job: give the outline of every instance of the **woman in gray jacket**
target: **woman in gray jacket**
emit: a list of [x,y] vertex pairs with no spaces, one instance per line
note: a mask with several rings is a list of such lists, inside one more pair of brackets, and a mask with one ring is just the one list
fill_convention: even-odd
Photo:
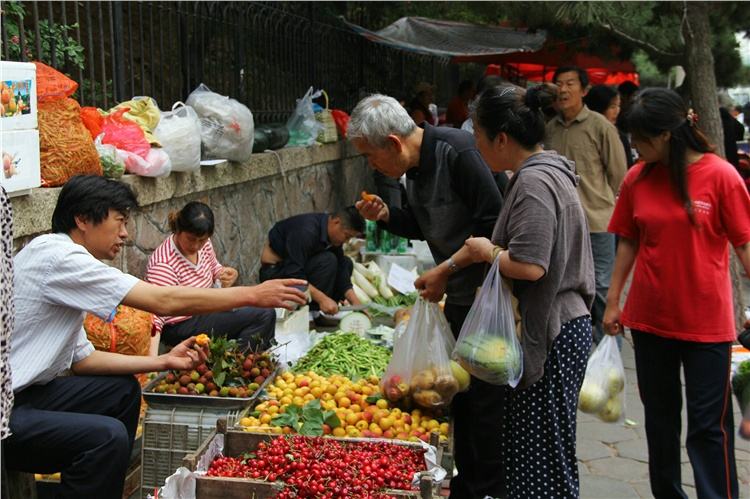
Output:
[[542,150],[545,122],[542,109],[556,98],[556,87],[542,86],[526,90],[511,86],[499,86],[487,89],[479,99],[474,115],[474,134],[482,156],[493,171],[512,170],[514,174],[509,185],[506,199],[490,239],[471,237],[453,258],[459,266],[477,262],[494,262],[499,255],[499,273],[511,282],[514,295],[518,298],[522,326],[520,340],[523,351],[523,375],[517,388],[508,390],[503,428],[503,455],[509,498],[539,497],[572,498],[579,496],[579,481],[575,450],[576,408],[592,339],[589,311],[594,295],[594,272],[586,219],[576,190],[577,180],[572,163],[555,152]]

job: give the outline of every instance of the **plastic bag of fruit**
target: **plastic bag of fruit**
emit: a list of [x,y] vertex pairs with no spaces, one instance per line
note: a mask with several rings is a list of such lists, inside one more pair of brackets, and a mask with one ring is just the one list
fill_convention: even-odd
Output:
[[512,302],[513,298],[510,289],[505,284],[498,270],[499,254],[489,272],[471,308],[463,325],[452,356],[461,366],[474,376],[488,383],[516,387],[523,373],[523,358],[522,349],[517,336],[514,308]]
[[413,307],[406,331],[395,341],[393,355],[381,382],[381,390],[387,400],[407,406],[411,403],[429,409],[443,408],[449,404],[455,394],[468,388],[470,376],[461,367],[451,361],[449,355],[455,343],[448,323],[438,304],[428,302],[419,298]]
[[615,336],[605,335],[590,357],[588,362],[584,379],[579,395],[578,408],[583,412],[597,415],[604,422],[618,422],[624,420],[624,399],[625,373],[620,353]]

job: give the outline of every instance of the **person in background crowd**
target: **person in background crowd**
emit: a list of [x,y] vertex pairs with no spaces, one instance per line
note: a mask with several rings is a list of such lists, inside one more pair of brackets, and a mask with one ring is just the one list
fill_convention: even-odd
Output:
[[732,116],[730,110],[734,108],[730,98],[724,94],[721,94],[719,100],[720,105],[719,109],[724,139],[724,150],[726,160],[736,168],[739,168],[739,158],[737,142],[743,140],[745,130],[743,124]]
[[576,188],[577,181],[572,162],[553,151],[544,151],[541,146],[545,129],[545,118],[542,109],[556,99],[557,89],[551,85],[533,87],[526,91],[510,85],[489,88],[480,98],[475,113],[475,135],[479,149],[492,170],[513,170],[506,201],[495,226],[491,241],[485,238],[471,238],[452,258],[459,267],[472,263],[492,263],[499,257],[499,273],[511,281],[513,293],[518,299],[522,325],[523,375],[517,388],[508,390],[502,434],[502,453],[508,486],[508,498],[544,497],[561,498],[579,498],[579,480],[576,453],[576,414],[579,390],[584,376],[592,340],[589,310],[595,294],[594,268],[586,218]]
[[[595,85],[590,88],[584,99],[585,105],[591,110],[601,114],[612,124],[616,125],[618,117],[621,111],[620,104],[621,98],[618,92],[612,87],[605,85]],[[623,145],[628,168],[634,164],[634,160],[630,143],[626,133],[618,129],[618,134]]]
[[2,400],[0,400],[0,440],[3,440],[9,436],[9,430],[8,423],[14,399],[12,387],[11,367],[9,359],[10,347],[10,338],[14,325],[13,276],[13,262],[12,258],[13,236],[13,215],[12,206],[4,188],[0,185],[0,338],[0,390],[2,394]]
[[438,125],[437,117],[429,107],[434,106],[434,96],[435,86],[425,82],[420,82],[415,89],[415,96],[408,105],[407,108],[411,117],[414,121],[418,125],[425,121],[434,126]]
[[470,80],[464,80],[459,84],[457,96],[456,94],[448,105],[446,113],[446,120],[448,124],[459,129],[469,115],[469,105],[476,93],[476,88],[474,82]]
[[312,301],[310,308],[334,316],[338,311],[338,304],[345,299],[351,304],[356,305],[360,303],[352,288],[351,278],[353,269],[352,261],[343,254],[342,245],[351,238],[360,236],[364,231],[364,221],[356,209],[352,205],[333,214],[323,213],[309,213],[294,216],[276,223],[269,232],[268,240],[263,249],[261,259],[260,282],[283,277],[293,277],[307,280]]
[[[728,242],[735,251],[746,273],[750,276],[750,197],[736,169],[715,154],[697,125],[697,119],[677,93],[669,89],[654,88],[641,91],[634,100],[626,121],[641,159],[625,177],[608,230],[620,237],[604,320],[607,334],[620,334],[624,325],[632,330],[639,392],[644,406],[651,489],[656,498],[687,498],[681,484],[680,444],[683,372],[687,405],[687,450],[693,469],[698,498],[738,498],[738,485],[734,454],[734,432],[730,383],[731,346],[736,337],[730,272]],[[633,265],[635,269],[624,309],[620,310],[620,297]]]
[[[214,232],[214,216],[212,210],[204,203],[195,201],[187,203],[179,212],[169,214],[169,226],[172,233],[150,256],[146,271],[146,281],[161,286],[184,286],[202,288],[227,288],[233,286],[238,277],[237,269],[222,266],[218,261],[210,239]],[[236,339],[241,347],[267,349],[274,335],[276,316],[274,309],[245,306],[226,311],[192,316],[155,316],[154,331],[166,345],[173,346],[192,336],[202,333]]]
[[730,112],[733,118],[735,119],[744,125],[744,115],[742,107],[738,105],[736,105],[731,108]]
[[[450,258],[471,235],[489,236],[502,204],[502,197],[477,149],[470,133],[450,127],[417,126],[393,98],[382,95],[373,95],[360,101],[352,113],[347,135],[359,152],[366,156],[371,167],[392,178],[399,178],[406,173],[406,199],[401,207],[388,206],[379,197],[374,201],[359,201],[356,206],[364,217],[378,222],[379,226],[398,236],[427,241],[437,266],[421,276],[414,284],[426,300],[439,301],[447,291],[445,314],[454,335],[458,335],[473,301],[475,289],[483,282],[483,265],[472,265],[459,269]],[[463,498],[505,497],[504,476],[499,450],[501,443],[500,428],[503,411],[504,389],[472,378],[469,390],[456,396],[453,400],[456,475],[451,481],[450,498]]]
[[629,80],[623,82],[618,85],[617,90],[620,96],[620,113],[618,117],[616,125],[621,132],[627,133],[625,118],[626,113],[629,109],[630,103],[635,93],[639,90],[639,86],[635,83]]
[[[488,74],[483,77],[477,86],[476,96],[470,107],[476,105],[480,95],[487,89],[500,85],[504,83],[500,76],[492,74]],[[505,193],[509,182],[508,175],[503,171],[494,172],[493,170],[492,175],[501,194]],[[473,134],[473,121],[471,115],[461,124],[461,129]]]
[[58,498],[121,498],[140,411],[141,387],[132,374],[167,370],[193,369],[206,359],[205,351],[193,348],[195,337],[182,342],[166,354],[158,356],[132,356],[95,350],[82,328],[86,311],[106,320],[122,304],[164,316],[204,314],[249,305],[264,307],[289,307],[288,302],[304,303],[304,293],[290,286],[305,285],[304,281],[294,279],[268,282],[257,286],[213,289],[151,285],[100,261],[113,259],[119,252],[128,236],[126,225],[130,212],[137,206],[135,194],[127,184],[99,176],[74,176],[61,188],[52,219],[52,233],[40,235],[27,244],[14,258],[14,299],[16,311],[10,359],[15,400],[9,424],[11,434],[3,441],[4,465],[9,470],[37,473],[60,471],[62,478]]
[[590,112],[583,99],[588,89],[588,76],[585,70],[575,67],[559,67],[554,74],[554,81],[560,90],[558,101],[559,115],[546,124],[545,149],[554,150],[575,162],[575,169],[580,178],[578,190],[587,217],[594,260],[597,292],[592,310],[592,321],[594,325],[594,341],[598,342],[602,337],[601,323],[615,255],[615,237],[606,232],[620,184],[627,170],[624,150],[617,129],[602,114]]

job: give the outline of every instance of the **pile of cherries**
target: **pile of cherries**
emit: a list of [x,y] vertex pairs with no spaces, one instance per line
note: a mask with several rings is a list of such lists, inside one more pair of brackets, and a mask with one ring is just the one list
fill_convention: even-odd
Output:
[[273,482],[279,480],[287,486],[276,496],[280,499],[297,498],[315,498],[326,499],[343,498],[384,499],[391,496],[380,492],[384,489],[410,490],[412,479],[415,473],[425,470],[424,449],[382,442],[347,442],[321,437],[307,437],[299,435],[283,435],[268,442],[261,442],[256,451],[237,458],[229,457],[218,457],[212,463],[208,471],[208,476],[250,478]]

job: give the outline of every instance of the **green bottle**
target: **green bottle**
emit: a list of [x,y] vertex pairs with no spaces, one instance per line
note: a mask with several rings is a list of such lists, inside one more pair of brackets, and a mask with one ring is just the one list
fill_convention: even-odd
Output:
[[378,229],[376,221],[366,220],[365,234],[366,238],[366,250],[369,252],[373,252],[377,251],[378,247]]

